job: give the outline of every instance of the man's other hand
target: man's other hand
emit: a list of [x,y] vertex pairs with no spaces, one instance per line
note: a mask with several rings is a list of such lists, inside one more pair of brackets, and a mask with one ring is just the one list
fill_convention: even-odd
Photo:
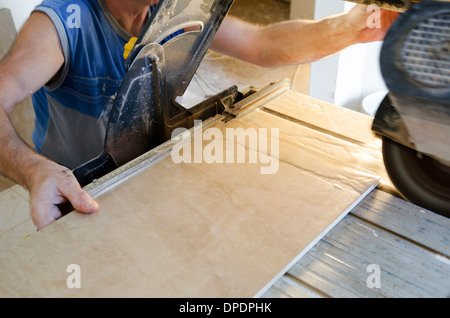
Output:
[[346,17],[347,27],[348,28],[355,31],[359,42],[364,43],[383,40],[391,26],[399,16],[398,12],[382,9],[375,6],[361,5],[357,4],[348,13]]

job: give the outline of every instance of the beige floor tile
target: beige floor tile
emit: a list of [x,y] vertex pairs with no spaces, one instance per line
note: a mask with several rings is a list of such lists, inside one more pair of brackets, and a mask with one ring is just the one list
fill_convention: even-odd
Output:
[[14,186],[0,193],[0,249],[4,250],[22,243],[25,237],[36,233],[36,227],[34,226],[30,217],[29,210],[28,193],[22,188],[18,186]]

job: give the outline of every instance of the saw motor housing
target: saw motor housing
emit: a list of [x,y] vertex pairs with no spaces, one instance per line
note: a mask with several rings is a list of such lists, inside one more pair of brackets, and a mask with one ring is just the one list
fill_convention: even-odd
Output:
[[383,43],[380,58],[381,72],[389,92],[378,109],[373,122],[373,130],[383,138],[383,156],[386,169],[393,183],[404,198],[416,204],[440,214],[450,216],[450,1],[422,1],[418,3],[410,3],[392,26]]

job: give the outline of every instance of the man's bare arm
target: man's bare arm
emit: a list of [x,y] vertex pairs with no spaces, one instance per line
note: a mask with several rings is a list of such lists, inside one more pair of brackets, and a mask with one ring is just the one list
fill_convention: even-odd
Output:
[[0,173],[19,183],[30,191],[31,205],[31,215],[34,223],[40,229],[62,216],[56,205],[64,202],[68,199],[74,207],[82,212],[94,212],[97,208],[96,203],[82,190],[70,170],[55,163],[40,155],[24,143],[16,133],[9,120],[8,115],[13,109],[16,104],[39,89],[49,81],[57,74],[64,62],[64,58],[56,29],[51,21],[45,14],[37,12],[32,14],[21,30],[11,51],[0,63],[0,150]]
[[382,40],[390,26],[399,14],[395,12],[381,10],[381,17],[382,27],[377,29],[368,27],[367,19],[373,14],[367,6],[357,5],[349,12],[334,15],[318,20],[293,20],[276,23],[266,26],[257,26],[229,16],[226,18],[218,32],[211,48],[216,51],[264,67],[273,67],[312,62],[334,54],[354,44]]

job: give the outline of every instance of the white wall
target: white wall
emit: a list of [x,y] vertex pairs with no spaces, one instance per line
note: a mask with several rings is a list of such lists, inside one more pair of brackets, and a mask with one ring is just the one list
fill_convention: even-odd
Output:
[[[362,100],[368,95],[379,90],[387,90],[382,78],[379,63],[379,58],[382,42],[375,42],[355,45],[341,52],[339,60],[334,104],[356,110],[362,110],[361,107]],[[344,10],[350,10],[354,4],[346,1]]]
[[15,26],[18,31],[22,26],[35,6],[42,2],[42,0],[0,0],[0,8],[6,8],[10,9],[14,20]]
[[[332,56],[313,63],[311,65],[310,96],[338,105],[336,100],[336,96],[339,92],[336,91],[338,83],[338,73],[341,54]],[[337,0],[316,0],[315,3],[314,19],[320,19],[332,14],[343,12],[345,4],[343,1]],[[333,39],[329,40],[333,42]]]

